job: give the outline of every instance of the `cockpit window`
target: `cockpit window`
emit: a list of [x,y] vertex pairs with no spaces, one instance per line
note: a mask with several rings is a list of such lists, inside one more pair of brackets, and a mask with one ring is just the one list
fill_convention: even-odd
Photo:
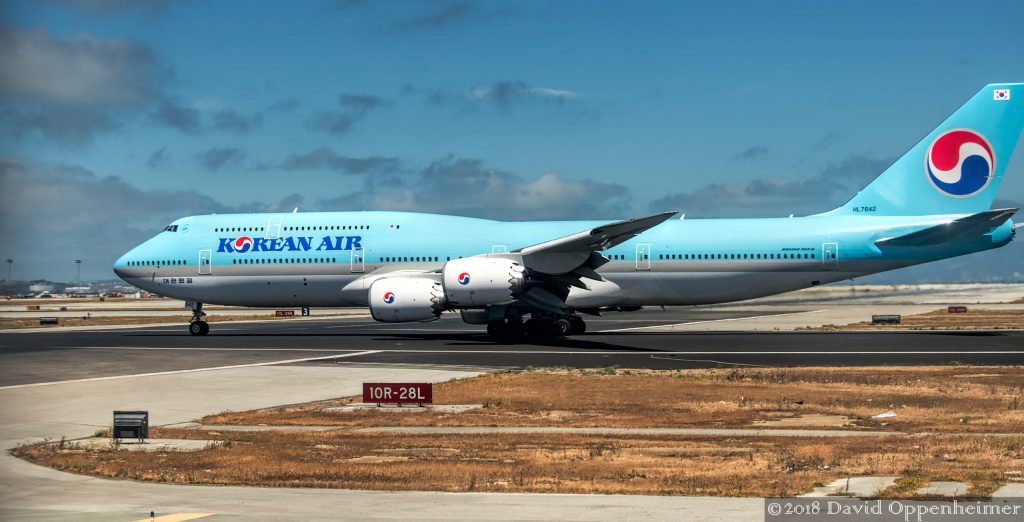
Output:
[[178,228],[178,225],[168,225],[162,230],[164,231],[173,232],[177,232]]

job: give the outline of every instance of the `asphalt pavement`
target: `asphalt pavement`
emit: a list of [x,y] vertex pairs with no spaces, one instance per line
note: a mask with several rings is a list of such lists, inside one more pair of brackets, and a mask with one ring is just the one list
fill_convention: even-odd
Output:
[[962,364],[1024,364],[1024,332],[1012,331],[825,332],[803,331],[681,331],[660,327],[674,325],[720,326],[755,317],[763,321],[813,312],[807,308],[727,311],[688,307],[614,313],[588,318],[588,334],[544,341],[498,342],[488,337],[481,326],[465,324],[456,316],[428,323],[382,324],[360,317],[305,320],[213,323],[208,337],[188,336],[184,324],[82,331],[57,330],[0,334],[0,388],[72,380],[253,365],[288,364],[321,365],[415,365],[488,368],[511,368],[531,366],[608,367],[667,369],[742,366],[824,366]]

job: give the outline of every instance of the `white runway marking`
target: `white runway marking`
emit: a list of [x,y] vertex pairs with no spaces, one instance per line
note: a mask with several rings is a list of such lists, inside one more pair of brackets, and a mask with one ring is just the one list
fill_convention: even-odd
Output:
[[642,352],[634,351],[592,351],[588,350],[570,351],[497,350],[439,350],[390,349],[375,351],[379,353],[387,353],[391,352],[406,353],[482,354],[536,354],[559,355],[614,355],[669,356],[678,355],[682,356],[695,355],[919,355],[991,355],[995,354],[1024,355],[1024,351],[998,350],[974,351],[818,351],[669,351],[651,350]]
[[810,311],[790,312],[786,313],[762,315],[756,316],[747,316],[743,317],[707,320],[658,325],[635,327],[606,330],[601,330],[600,333],[622,332],[640,330],[660,328],[669,328],[679,326],[702,324],[709,323],[733,321],[779,317],[791,315],[818,313],[826,311],[824,310],[814,310]]
[[311,361],[345,358],[378,353],[377,349],[359,352],[316,357],[302,358],[255,363],[200,368],[158,372],[78,379],[7,386],[0,386],[0,390],[52,385],[121,379],[128,378],[178,374],[249,367],[277,365]]
[[124,346],[85,346],[69,348],[76,350],[88,349],[99,350],[138,350],[142,351],[157,350],[178,350],[231,352],[236,351],[243,352],[254,351],[277,352],[328,352],[332,353],[353,352],[360,352],[366,350],[356,349],[305,348],[276,348],[268,347],[246,348],[226,348],[204,347],[146,347]]
[[[498,354],[579,355],[623,355],[672,357],[694,355],[883,355],[1000,355],[1024,355],[1024,351],[1010,350],[996,350],[974,351],[952,350],[892,351],[666,351],[654,349],[646,351],[582,350],[475,350],[409,349],[356,350],[313,348],[223,348],[201,347],[160,347],[94,346],[92,347],[75,347],[74,350],[126,350],[149,351],[180,351],[261,352],[303,352],[307,353],[328,352],[334,353],[345,352],[355,352],[334,356],[318,357],[230,366],[207,368],[212,369],[281,364],[304,361],[387,353],[462,354]],[[197,369],[166,372],[162,373],[178,373],[188,371],[201,371],[205,369]]]

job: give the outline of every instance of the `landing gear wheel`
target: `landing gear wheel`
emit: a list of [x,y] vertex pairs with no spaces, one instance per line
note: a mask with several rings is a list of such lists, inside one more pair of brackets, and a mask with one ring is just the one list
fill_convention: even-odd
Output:
[[500,339],[509,334],[509,330],[504,321],[494,321],[487,324],[487,332],[489,336],[496,339]]
[[205,335],[209,333],[209,325],[204,321],[195,321],[190,323],[189,328],[189,333],[194,336],[200,336]]
[[524,326],[526,335],[533,338],[540,338],[550,335],[550,329],[546,323],[538,319],[533,319],[531,318],[525,322]]
[[577,316],[573,316],[569,318],[569,320],[572,327],[570,333],[572,335],[579,335],[585,333],[586,329],[586,324],[583,319]]
[[572,324],[569,319],[563,318],[559,318],[552,322],[551,326],[553,334],[560,337],[568,335],[572,332],[573,328]]

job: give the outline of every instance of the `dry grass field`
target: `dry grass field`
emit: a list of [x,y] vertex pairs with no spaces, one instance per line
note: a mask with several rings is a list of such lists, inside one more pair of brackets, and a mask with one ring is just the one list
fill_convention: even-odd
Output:
[[[382,413],[374,410],[347,412],[324,411],[324,407],[362,401],[361,397],[248,412],[228,412],[202,418],[203,424],[269,424],[362,427],[386,425],[423,426],[517,426],[741,428],[788,418],[823,416],[822,424],[804,424],[809,427],[827,426],[860,429],[918,432],[976,433],[981,432],[1024,433],[1024,370],[1019,367],[945,367],[722,369],[664,371],[615,369],[578,370],[558,369],[498,373],[433,385],[435,404],[484,404],[483,408],[456,414],[429,412],[410,414]],[[891,410],[898,416],[878,421],[871,416]],[[835,422],[836,417],[846,417],[846,421]]]
[[1024,329],[1024,309],[969,309],[963,313],[950,313],[944,308],[930,312],[902,317],[901,324],[897,325],[873,325],[868,321],[844,325],[829,325],[806,329],[815,330],[957,330]]
[[[269,431],[251,432],[186,428],[154,428],[154,438],[218,439],[226,442],[197,451],[139,452],[82,449],[72,444],[21,446],[14,454],[34,462],[68,471],[109,477],[176,483],[412,490],[758,496],[794,496],[837,478],[867,474],[901,476],[902,480],[882,497],[913,497],[912,485],[937,480],[964,480],[971,488],[966,497],[984,498],[1007,480],[1024,473],[1024,437],[1015,434],[1024,433],[1024,374],[1019,367],[956,367],[759,369],[666,371],[604,370],[546,370],[499,373],[434,385],[435,403],[449,404],[483,403],[485,407],[456,414],[429,412],[405,413],[370,411],[329,412],[322,409],[360,399],[352,398],[249,412],[228,412],[203,418],[203,424],[318,424],[338,427],[329,431]],[[608,435],[529,433],[433,435],[354,430],[393,425],[419,426],[770,427],[900,431],[904,435],[835,437]],[[870,417],[890,409],[897,417],[880,420]]]

